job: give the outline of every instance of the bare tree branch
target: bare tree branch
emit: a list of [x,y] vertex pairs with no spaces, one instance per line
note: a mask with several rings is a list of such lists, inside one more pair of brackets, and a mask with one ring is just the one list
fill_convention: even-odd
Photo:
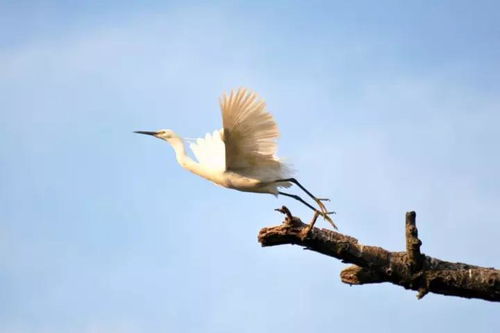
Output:
[[421,254],[420,247],[422,243],[418,237],[418,232],[415,221],[415,212],[407,212],[406,217],[406,252],[391,252],[379,247],[360,244],[357,239],[331,230],[315,228],[303,223],[299,218],[292,216],[289,210],[284,206],[278,210],[287,215],[282,225],[260,229],[258,239],[262,246],[272,246],[286,244],[296,244],[354,265],[343,270],[340,275],[342,282],[350,284],[362,284],[388,282],[401,286],[405,288],[418,291],[417,298],[423,298],[428,292],[500,302],[500,270],[493,268],[487,268],[461,263],[452,263]]

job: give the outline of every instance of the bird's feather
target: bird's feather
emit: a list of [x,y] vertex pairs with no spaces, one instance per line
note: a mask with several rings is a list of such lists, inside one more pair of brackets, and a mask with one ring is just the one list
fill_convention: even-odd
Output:
[[221,172],[225,172],[225,150],[224,143],[222,139],[222,128],[221,130],[217,130],[212,133],[207,133],[204,138],[199,138],[194,142],[189,145],[199,163],[212,171]]
[[227,171],[232,171],[248,177],[256,178],[265,181],[272,181],[286,177],[287,171],[286,166],[276,157],[277,145],[276,141],[279,136],[279,131],[276,123],[271,114],[267,111],[265,102],[255,93],[244,88],[240,88],[237,92],[233,91],[228,95],[223,95],[220,100],[223,122],[223,133],[222,138],[225,145],[225,167]]

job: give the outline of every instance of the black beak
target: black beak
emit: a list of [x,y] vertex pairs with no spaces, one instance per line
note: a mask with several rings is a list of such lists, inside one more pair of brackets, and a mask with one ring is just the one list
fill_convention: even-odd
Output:
[[134,131],[134,133],[143,134],[147,135],[156,136],[157,134],[157,132],[151,131]]

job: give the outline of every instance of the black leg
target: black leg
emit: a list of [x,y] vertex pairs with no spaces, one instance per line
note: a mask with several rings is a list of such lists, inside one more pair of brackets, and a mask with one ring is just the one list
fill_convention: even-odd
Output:
[[300,197],[298,195],[288,194],[290,193],[280,192],[281,191],[277,192],[281,195],[287,196],[295,199],[301,202],[307,206],[311,209],[316,212],[317,210],[317,209],[308,203]]
[[[326,199],[319,199],[317,198],[303,186],[294,178],[288,178],[286,179],[279,179],[274,182],[291,182],[299,187],[309,196],[317,203],[320,208],[320,212],[323,217],[336,229],[337,228],[333,220],[327,215],[335,212],[329,212],[326,207],[321,201],[323,201]],[[319,211],[318,210],[306,202],[301,198],[299,196],[285,193],[281,192],[277,192],[280,194],[291,197],[303,203],[310,208],[316,212]]]
[[299,187],[309,196],[316,201],[320,200],[317,198],[303,186],[299,183],[297,179],[293,178],[290,178],[286,179],[281,179],[274,182],[291,182],[298,186]]
[[326,207],[321,201],[329,201],[329,199],[318,198],[316,197],[303,186],[300,184],[296,178],[289,178],[285,179],[281,179],[274,181],[277,182],[291,182],[296,185],[298,186],[309,196],[318,204],[321,210],[324,214],[328,214],[329,213]]

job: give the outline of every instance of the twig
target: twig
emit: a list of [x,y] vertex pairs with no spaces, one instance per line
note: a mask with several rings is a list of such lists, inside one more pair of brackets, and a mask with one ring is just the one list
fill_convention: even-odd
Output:
[[420,247],[422,243],[418,236],[418,231],[416,225],[416,213],[413,211],[406,213],[406,246],[409,264],[413,271],[417,271],[421,269],[423,258],[420,251]]

